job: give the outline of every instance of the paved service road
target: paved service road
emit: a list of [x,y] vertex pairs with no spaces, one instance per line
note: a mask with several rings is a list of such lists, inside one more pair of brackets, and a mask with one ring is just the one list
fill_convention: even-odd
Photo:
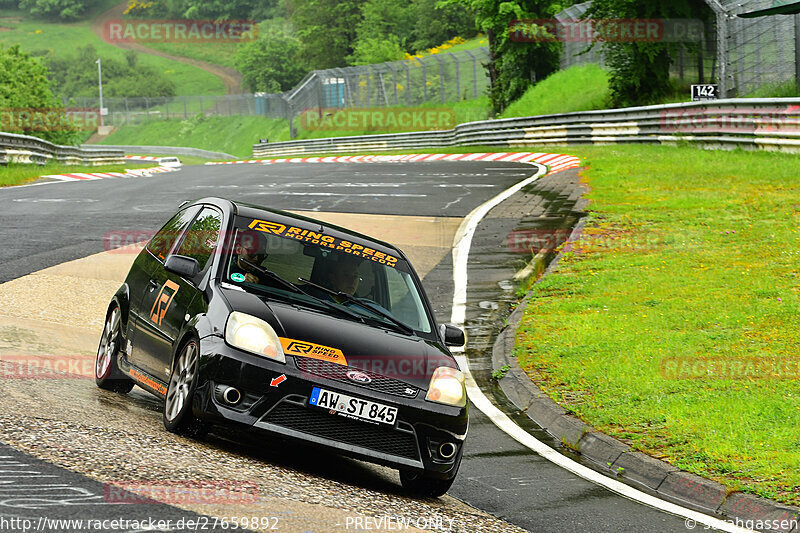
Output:
[[[182,200],[217,195],[282,209],[377,216],[353,218],[379,229],[389,215],[399,215],[379,237],[415,249],[414,265],[427,260],[423,281],[441,322],[449,319],[452,296],[452,259],[447,251],[459,219],[484,202],[536,171],[532,166],[509,163],[464,162],[390,163],[233,165],[194,167],[146,178],[131,178],[51,184],[0,190],[0,284],[61,263],[104,251],[103,237],[109,232],[131,230],[156,231]],[[122,398],[96,390],[90,380],[61,380],[44,389],[34,384],[1,380],[0,393],[14,404],[0,414],[0,439],[70,469],[104,479],[128,479],[170,471],[184,479],[243,473],[270,492],[273,501],[297,501],[369,515],[415,513],[415,517],[433,513],[453,519],[454,531],[509,531],[515,528],[470,509],[447,497],[436,500],[411,500],[402,496],[394,471],[297,449],[289,451],[242,436],[213,436],[203,444],[167,435],[160,426],[159,402],[138,392]],[[450,495],[529,531],[685,531],[683,520],[627,500],[560,469],[513,441],[475,408],[460,475]],[[508,249],[509,232],[574,223],[577,179],[574,170],[541,179],[491,211],[479,227],[470,256],[467,325],[470,335],[469,355],[479,380],[489,374],[486,350],[503,303],[513,297],[512,275],[525,265],[525,257]],[[307,531],[347,529],[341,517],[334,523],[307,522]],[[115,452],[118,437],[131,445],[126,456]],[[436,235],[423,237],[425,220]],[[201,513],[220,513],[214,509],[196,509]]]

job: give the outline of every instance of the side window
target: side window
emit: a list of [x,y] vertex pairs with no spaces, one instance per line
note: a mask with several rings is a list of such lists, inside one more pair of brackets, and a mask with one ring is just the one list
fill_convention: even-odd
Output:
[[176,254],[193,258],[197,260],[199,264],[199,271],[204,271],[216,247],[220,232],[222,216],[220,212],[212,208],[204,207],[191,226],[179,248],[176,250]]
[[156,234],[147,245],[146,249],[162,262],[163,262],[177,240],[193,218],[197,211],[196,207],[180,211],[169,220]]

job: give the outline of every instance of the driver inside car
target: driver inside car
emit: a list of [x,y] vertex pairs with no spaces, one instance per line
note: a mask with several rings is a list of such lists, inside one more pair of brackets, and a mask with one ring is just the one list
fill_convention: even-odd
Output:
[[231,266],[230,278],[236,280],[235,274],[239,274],[244,276],[243,281],[262,284],[264,282],[263,276],[256,271],[249,263],[259,265],[263,262],[267,255],[266,250],[267,241],[263,233],[254,231],[247,231],[238,233],[234,251],[237,255],[236,261]]
[[340,255],[335,263],[332,264],[328,275],[331,289],[353,296],[358,288],[361,279],[359,273],[359,266],[361,262],[359,259],[350,255]]

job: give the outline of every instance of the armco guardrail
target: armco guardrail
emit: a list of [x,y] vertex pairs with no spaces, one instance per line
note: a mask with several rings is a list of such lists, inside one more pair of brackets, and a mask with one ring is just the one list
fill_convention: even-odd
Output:
[[50,162],[56,162],[69,165],[93,165],[120,164],[124,162],[124,151],[105,148],[81,148],[70,146],[57,145],[36,137],[0,132],[0,164],[16,163],[37,164],[44,164]]
[[551,145],[635,143],[672,144],[687,142],[709,148],[729,149],[734,148],[794,151],[800,151],[800,98],[781,98],[777,99],[734,99],[605,110],[483,121],[460,124],[452,130],[330,138],[257,144],[253,148],[253,156],[257,158],[316,153],[338,153],[478,145],[499,146],[515,149],[524,146],[544,144]]
[[162,155],[191,156],[208,159],[236,159],[236,156],[222,152],[216,152],[196,148],[184,147],[162,146],[116,145],[82,145],[81,148],[88,149],[95,147],[116,150],[121,150],[128,155],[132,153],[139,154]]

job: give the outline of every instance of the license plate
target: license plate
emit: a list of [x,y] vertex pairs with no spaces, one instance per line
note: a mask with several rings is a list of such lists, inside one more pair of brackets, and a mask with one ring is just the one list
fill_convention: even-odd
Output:
[[313,387],[309,403],[315,406],[340,413],[348,417],[355,418],[362,420],[393,425],[397,417],[397,408],[331,391],[317,387]]

